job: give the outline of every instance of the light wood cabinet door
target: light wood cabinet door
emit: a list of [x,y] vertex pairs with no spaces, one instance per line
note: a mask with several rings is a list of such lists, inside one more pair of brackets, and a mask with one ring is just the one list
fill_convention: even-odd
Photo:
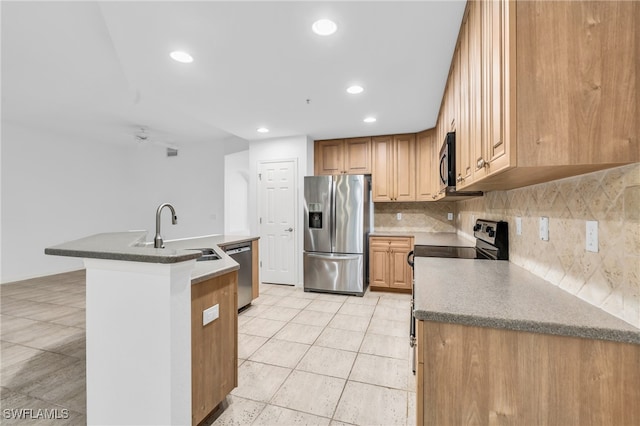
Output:
[[415,149],[415,145],[416,141],[415,134],[408,134],[404,135],[397,135],[393,137],[393,152],[394,174],[391,176],[394,183],[394,196],[393,201],[415,201],[415,170],[416,166]]
[[314,145],[314,169],[315,175],[361,174],[371,174],[371,138],[367,137],[357,138],[341,139],[316,141]]
[[[491,93],[483,93],[483,87],[490,88],[490,84],[483,84],[483,75],[490,80],[491,66],[486,66],[482,55],[496,50],[500,51],[499,46],[488,46],[483,51],[483,32],[487,30],[483,25],[483,9],[492,9],[497,2],[486,3],[482,2],[469,2],[459,36],[459,47],[457,52],[459,56],[460,72],[459,122],[456,131],[456,185],[458,189],[463,189],[468,185],[485,176],[489,165],[485,160],[488,156],[486,145],[489,125],[483,126],[483,114],[487,117],[491,116]],[[487,38],[488,42],[492,42],[491,36]]]
[[252,300],[259,298],[259,285],[260,281],[259,274],[260,270],[259,263],[259,239],[254,239],[251,244],[252,256]]
[[[191,334],[192,356],[192,424],[197,425],[213,411],[238,384],[237,373],[237,290],[238,272],[234,271],[191,286]],[[219,317],[212,322],[203,326],[202,322],[204,310],[215,305],[219,305]]]
[[393,156],[393,136],[379,136],[372,138],[373,156],[372,185],[372,196],[373,202],[393,201],[394,194],[393,189],[393,175],[394,171]]
[[468,161],[471,172],[471,180],[473,181],[484,178],[486,168],[483,161],[485,146],[482,130],[482,114],[483,110],[482,101],[482,12],[482,6],[481,2],[473,2],[469,5],[468,24],[469,60],[469,151]]
[[471,158],[470,117],[470,84],[469,41],[469,21],[467,13],[462,23],[460,31],[458,51],[457,51],[459,67],[459,89],[458,120],[456,127],[456,183],[458,184],[463,181],[468,180],[472,177]]
[[373,162],[372,179],[373,193],[372,197],[374,202],[397,201],[415,201],[415,172],[416,168],[415,147],[415,133],[405,135],[381,136],[372,138],[373,154]]
[[370,237],[369,261],[370,265],[370,286],[373,288],[390,288],[407,291],[411,292],[412,275],[412,271],[406,260],[408,254],[413,248],[413,237]]
[[337,139],[335,140],[328,140],[316,141],[314,145],[314,161],[315,175],[334,175],[343,173],[344,169],[344,157],[343,153],[344,139]]
[[509,3],[504,1],[486,2],[481,6],[486,9],[485,18],[488,45],[482,46],[488,51],[483,57],[483,67],[488,77],[482,82],[488,86],[483,91],[483,95],[487,97],[487,109],[485,110],[488,116],[482,120],[487,127],[483,149],[476,161],[476,166],[479,172],[481,168],[487,169],[478,178],[501,171],[511,166],[511,160],[508,154],[511,149],[510,143],[516,144],[515,138],[509,138],[510,119],[509,110],[510,98],[509,73],[513,71],[510,64],[510,57],[511,53],[508,48],[509,26]]
[[412,278],[412,271],[407,262],[408,253],[412,250],[412,238],[399,238],[390,241],[390,245],[389,249],[390,253],[390,270],[389,287],[410,290],[411,290]]
[[376,287],[389,287],[389,240],[375,237],[371,237],[370,240],[369,260],[370,270],[369,274],[370,276],[370,285]]
[[615,164],[640,161],[640,66],[640,37],[638,27],[640,20],[640,3],[635,1],[567,2],[545,2],[537,1],[503,5],[502,13],[508,13],[507,7],[517,8],[516,64],[517,70],[517,134],[518,142],[517,165],[526,167],[546,164],[555,166],[610,163]]
[[417,321],[417,425],[424,425],[561,425],[572,426],[595,425],[637,425],[640,421],[640,367],[640,345],[593,339],[429,321]]
[[353,138],[344,140],[344,172],[347,174],[371,174],[371,137],[364,137],[362,138]]
[[436,129],[430,129],[417,134],[416,139],[416,201],[433,201],[435,192],[436,181],[437,159],[434,153],[435,149],[435,141]]

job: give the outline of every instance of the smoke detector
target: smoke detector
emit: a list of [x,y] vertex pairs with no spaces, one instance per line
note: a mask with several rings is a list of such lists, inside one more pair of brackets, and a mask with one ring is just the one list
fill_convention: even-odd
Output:
[[141,128],[139,132],[138,132],[134,135],[136,140],[139,142],[145,142],[149,140],[150,135],[147,133],[145,128]]

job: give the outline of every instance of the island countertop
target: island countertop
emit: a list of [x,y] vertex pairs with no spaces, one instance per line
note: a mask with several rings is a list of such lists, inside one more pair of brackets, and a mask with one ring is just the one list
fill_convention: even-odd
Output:
[[416,319],[430,321],[515,330],[640,344],[640,329],[568,293],[526,270],[508,261],[415,257],[415,303],[414,312]]
[[237,243],[250,242],[259,238],[255,236],[221,235],[209,235],[204,236],[172,240],[168,240],[164,242],[166,249],[172,249],[177,251],[198,248],[211,248],[220,256],[220,260],[202,261],[197,263],[191,275],[193,285],[211,278],[239,269],[238,264],[229,256],[224,251],[221,247]]
[[153,242],[146,242],[147,231],[130,231],[98,234],[46,248],[45,254],[62,256],[140,262],[169,264],[193,260],[201,257],[201,252],[192,250],[198,248],[212,248],[220,256],[219,260],[196,262],[192,275],[192,284],[239,269],[238,264],[219,247],[230,244],[255,240],[259,237],[226,235],[212,235],[164,241],[165,248],[157,249],[153,247]]

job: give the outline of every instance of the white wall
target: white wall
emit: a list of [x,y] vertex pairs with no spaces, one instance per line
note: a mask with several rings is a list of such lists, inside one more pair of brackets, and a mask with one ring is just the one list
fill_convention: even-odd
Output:
[[45,247],[97,233],[139,229],[147,229],[149,242],[153,239],[155,228],[155,210],[161,202],[171,202],[176,209],[179,221],[177,226],[170,225],[169,214],[164,211],[162,225],[164,239],[223,232],[224,151],[219,144],[197,144],[180,148],[178,157],[166,157],[166,148],[156,145],[116,144],[111,141],[99,140],[99,134],[90,140],[68,134],[63,135],[2,123],[2,152],[1,279],[2,283],[83,268],[81,259],[43,255]]
[[224,168],[225,176],[224,180],[225,184],[224,198],[225,220],[224,233],[231,235],[248,235],[250,232],[249,215],[249,181],[250,171],[249,150],[226,155]]
[[224,232],[224,157],[218,144],[214,143],[187,144],[178,149],[178,157],[166,157],[166,147],[155,145],[138,145],[135,156],[138,160],[133,177],[138,199],[138,206],[142,220],[130,225],[140,229],[148,230],[148,240],[152,240],[155,233],[155,215],[157,207],[163,203],[171,203],[175,209],[178,220],[178,225],[172,225],[168,209],[163,210],[161,218],[161,233],[164,240],[186,237],[220,233]]
[[297,159],[298,169],[298,202],[296,214],[297,222],[297,230],[296,234],[298,251],[298,269],[296,285],[302,286],[303,280],[303,272],[302,255],[303,251],[302,212],[302,204],[304,197],[303,189],[304,176],[313,175],[313,140],[306,136],[295,136],[291,137],[250,142],[249,154],[250,158],[249,216],[251,235],[259,235],[259,230],[257,206],[258,166],[260,162],[270,160],[280,160]]

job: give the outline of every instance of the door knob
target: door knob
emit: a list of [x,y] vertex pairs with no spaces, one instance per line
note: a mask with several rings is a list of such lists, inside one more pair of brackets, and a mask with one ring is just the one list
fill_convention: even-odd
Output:
[[287,232],[292,232],[293,230],[294,229],[290,227],[290,228],[284,230]]

